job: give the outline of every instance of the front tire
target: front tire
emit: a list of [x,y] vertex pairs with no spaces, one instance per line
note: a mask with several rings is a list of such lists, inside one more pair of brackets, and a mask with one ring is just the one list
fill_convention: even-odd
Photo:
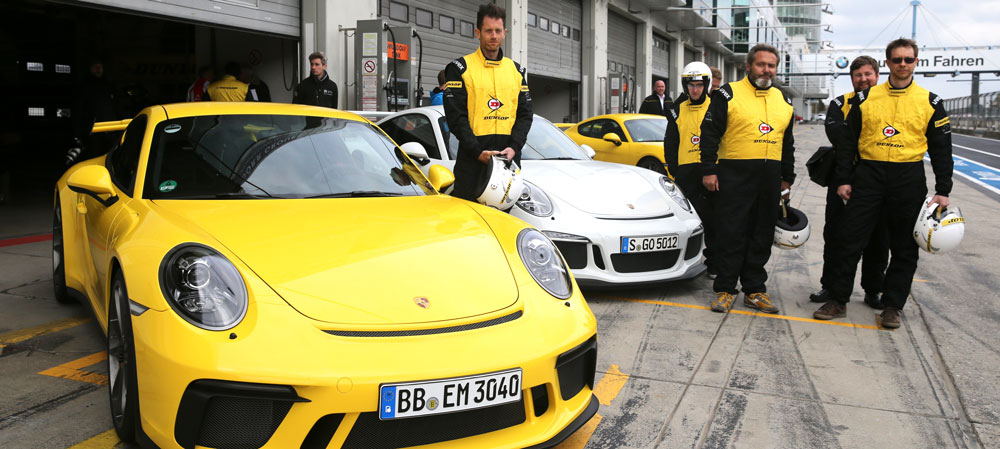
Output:
[[647,156],[639,161],[637,166],[651,170],[666,176],[667,173],[662,162],[652,157]]
[[57,194],[53,215],[52,234],[52,267],[53,265],[52,279],[55,299],[60,303],[65,304],[73,303],[74,299],[69,295],[66,287],[64,247],[64,242],[62,226],[62,216],[61,203]]
[[124,278],[121,272],[117,271],[113,278],[109,302],[107,350],[108,355],[109,391],[113,425],[121,441],[134,444],[139,423],[137,377],[134,342],[128,296]]

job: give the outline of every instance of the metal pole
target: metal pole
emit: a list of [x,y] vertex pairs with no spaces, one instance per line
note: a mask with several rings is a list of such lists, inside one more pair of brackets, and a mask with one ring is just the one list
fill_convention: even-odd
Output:
[[910,3],[913,7],[912,28],[911,39],[915,40],[916,36],[916,30],[917,12],[917,8],[920,4],[920,0],[914,0]]
[[980,73],[972,73],[971,100],[971,108],[970,112],[974,119],[977,117],[979,105],[979,93]]

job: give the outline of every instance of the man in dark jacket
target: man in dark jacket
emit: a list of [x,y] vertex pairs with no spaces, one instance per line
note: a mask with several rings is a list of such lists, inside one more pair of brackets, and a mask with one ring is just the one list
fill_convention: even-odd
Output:
[[295,89],[293,93],[293,104],[299,104],[312,105],[333,108],[337,108],[338,104],[338,90],[337,86],[329,77],[326,70],[327,66],[327,59],[323,52],[316,51],[309,55],[310,67],[311,75],[302,81]]
[[652,114],[666,116],[672,105],[672,100],[666,94],[666,87],[664,81],[658,79],[654,84],[654,93],[645,98],[640,106],[639,113],[646,114]]

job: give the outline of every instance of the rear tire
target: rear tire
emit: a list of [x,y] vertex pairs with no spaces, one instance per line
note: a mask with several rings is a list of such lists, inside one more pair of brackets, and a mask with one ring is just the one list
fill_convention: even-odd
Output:
[[53,265],[52,279],[55,299],[60,303],[65,304],[70,304],[75,302],[69,294],[66,286],[63,230],[62,225],[61,203],[57,195],[53,214],[52,237],[52,267]]
[[664,167],[662,162],[652,157],[647,156],[642,159],[638,162],[637,166],[651,170],[661,174],[666,175],[667,173]]
[[137,378],[135,363],[135,352],[128,296],[123,275],[119,270],[114,275],[111,287],[108,315],[108,335],[107,342],[110,403],[114,427],[121,441],[128,443],[135,443],[139,424]]

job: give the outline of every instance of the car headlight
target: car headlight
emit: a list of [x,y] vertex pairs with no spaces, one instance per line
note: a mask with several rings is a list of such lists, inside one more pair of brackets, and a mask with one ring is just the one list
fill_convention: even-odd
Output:
[[524,188],[521,195],[515,204],[521,209],[530,214],[541,217],[546,217],[552,215],[553,211],[553,207],[551,199],[539,188],[528,182],[524,182]]
[[685,210],[685,211],[690,212],[692,211],[690,202],[676,185],[665,176],[660,176],[660,182],[661,186],[668,195],[671,198]]
[[522,261],[536,282],[544,289],[552,295],[561,299],[568,299],[572,292],[568,270],[552,242],[537,230],[528,228],[521,231],[517,239],[518,250]]
[[190,243],[177,246],[166,255],[160,265],[159,276],[161,290],[171,307],[183,318],[190,323],[203,329],[218,331],[230,329],[240,322],[246,314],[248,302],[247,289],[239,272],[231,262],[218,252],[206,246]]

